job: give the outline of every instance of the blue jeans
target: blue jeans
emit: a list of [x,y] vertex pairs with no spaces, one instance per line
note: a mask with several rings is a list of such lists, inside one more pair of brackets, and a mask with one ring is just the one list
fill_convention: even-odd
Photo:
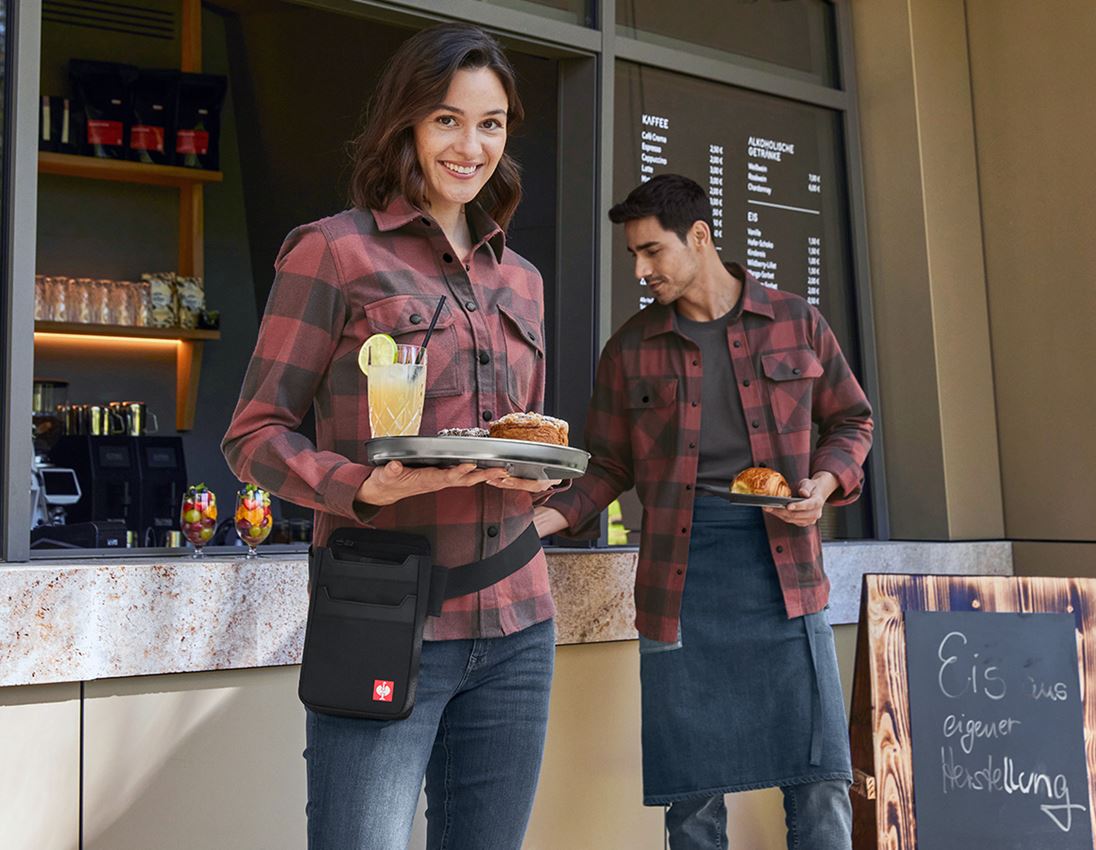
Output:
[[[843,780],[830,780],[783,787],[788,850],[851,850],[851,803],[848,792],[849,784]],[[726,830],[727,814],[723,795],[704,798],[696,798],[674,803],[668,809],[665,818],[670,850],[729,850]]]
[[424,777],[427,797],[427,848],[436,850],[519,850],[528,821],[542,759],[555,650],[553,624],[549,620],[502,638],[424,642],[415,708],[406,720],[376,721],[332,716],[306,711],[308,802],[308,850],[406,850]]

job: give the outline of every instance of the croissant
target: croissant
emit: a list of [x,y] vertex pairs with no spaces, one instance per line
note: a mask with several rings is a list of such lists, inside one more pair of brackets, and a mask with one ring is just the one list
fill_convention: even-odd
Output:
[[791,488],[781,473],[772,469],[761,467],[752,467],[744,470],[736,476],[731,485],[730,489],[732,493],[748,495],[757,495],[791,497],[792,493]]

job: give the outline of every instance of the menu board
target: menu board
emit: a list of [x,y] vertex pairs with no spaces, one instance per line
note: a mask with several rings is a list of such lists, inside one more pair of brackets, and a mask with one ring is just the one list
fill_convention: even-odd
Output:
[[[737,261],[766,286],[797,293],[822,310],[851,361],[856,358],[855,317],[839,116],[835,111],[621,61],[617,66],[614,166],[614,201],[620,201],[633,187],[661,173],[680,173],[697,181],[707,192],[713,205],[713,239],[724,261]],[[614,232],[613,327],[653,301],[643,281],[634,279],[621,226]]]

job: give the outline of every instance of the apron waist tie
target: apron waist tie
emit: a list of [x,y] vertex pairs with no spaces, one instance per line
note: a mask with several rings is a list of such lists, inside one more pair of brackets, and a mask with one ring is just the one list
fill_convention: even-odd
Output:
[[811,660],[813,685],[811,698],[812,708],[810,758],[810,766],[817,766],[821,764],[823,745],[823,733],[825,726],[823,714],[825,701],[822,699],[818,655],[817,639],[808,615],[803,618],[808,641]]

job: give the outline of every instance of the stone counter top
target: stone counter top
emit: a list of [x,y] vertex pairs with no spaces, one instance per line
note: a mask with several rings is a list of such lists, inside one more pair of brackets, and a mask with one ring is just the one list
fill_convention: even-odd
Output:
[[[307,609],[305,555],[281,555],[249,561],[241,557],[210,556],[200,560],[183,557],[127,558],[0,564],[0,686],[20,685],[168,673],[285,665],[299,663]],[[550,579],[558,608],[557,644],[574,644],[634,639],[632,589],[636,559],[635,550],[549,550]],[[1011,543],[993,541],[965,543],[861,542],[825,544],[825,560],[832,584],[830,619],[834,624],[856,622],[862,574],[870,572],[1012,575]]]

